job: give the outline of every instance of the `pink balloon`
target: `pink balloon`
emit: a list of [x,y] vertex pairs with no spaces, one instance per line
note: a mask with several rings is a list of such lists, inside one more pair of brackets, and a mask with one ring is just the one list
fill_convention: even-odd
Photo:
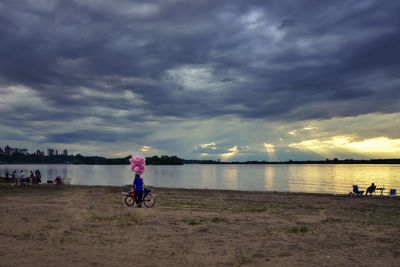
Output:
[[129,158],[129,160],[131,164],[131,170],[137,173],[142,174],[145,170],[145,158],[140,156],[132,155],[130,160]]

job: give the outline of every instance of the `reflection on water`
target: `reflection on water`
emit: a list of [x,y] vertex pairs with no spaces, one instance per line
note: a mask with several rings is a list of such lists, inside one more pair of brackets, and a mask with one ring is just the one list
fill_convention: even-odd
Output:
[[210,165],[206,168],[202,168],[200,169],[201,173],[201,185],[205,187],[210,186],[208,187],[215,188],[216,186],[216,181],[215,177],[217,177],[217,175],[215,165]]
[[266,191],[272,191],[274,186],[275,168],[264,168],[264,177],[265,187],[264,187]]
[[232,165],[230,166],[225,166],[228,168],[223,168],[222,171],[221,179],[222,183],[224,189],[237,190],[238,188],[238,165]]
[[[365,189],[373,182],[379,187],[392,188],[400,190],[400,165],[266,165],[195,165],[187,165],[179,166],[148,166],[144,176],[145,184],[161,187],[184,188],[202,188],[259,191],[279,191],[346,194],[351,191],[353,184],[357,184],[361,189]],[[0,165],[0,176],[5,176],[6,171],[16,171],[24,170],[26,174],[37,169],[42,172],[42,181],[51,180],[58,176],[71,179],[71,184],[92,185],[114,185],[119,186],[132,183],[133,174],[128,165],[45,165]]]

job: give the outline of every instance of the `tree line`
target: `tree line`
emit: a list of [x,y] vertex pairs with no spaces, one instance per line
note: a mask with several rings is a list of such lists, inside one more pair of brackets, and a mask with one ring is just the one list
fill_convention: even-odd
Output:
[[[0,164],[67,164],[77,164],[100,165],[126,165],[130,164],[129,160],[130,156],[128,156],[121,158],[108,158],[97,156],[84,156],[80,154],[75,155],[60,155],[48,156],[31,154],[27,155],[18,153],[12,155],[0,154]],[[184,165],[183,160],[175,156],[167,156],[165,155],[160,157],[156,156],[150,157],[146,157],[146,165]]]
[[[295,161],[291,160],[287,161],[277,161],[273,162],[265,161],[251,161],[239,162],[235,161],[229,162],[224,162],[212,160],[188,160],[182,159],[176,156],[170,156],[164,155],[160,157],[158,156],[146,157],[146,165],[172,165],[195,164],[400,164],[400,159],[376,159],[362,160],[350,159],[340,160],[336,158],[323,160],[311,160]],[[12,155],[0,154],[0,164],[77,164],[100,165],[128,165],[130,156],[128,156],[121,158],[108,158],[97,156],[84,156],[80,154],[75,155],[59,155],[49,156],[30,154],[26,155],[20,153],[16,153]]]

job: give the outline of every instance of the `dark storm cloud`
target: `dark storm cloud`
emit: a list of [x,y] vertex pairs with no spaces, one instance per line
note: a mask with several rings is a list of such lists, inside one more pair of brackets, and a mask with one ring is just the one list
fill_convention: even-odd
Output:
[[[122,115],[115,119],[114,112],[97,112],[98,107],[129,112],[138,110],[151,116],[170,116],[186,118],[208,118],[230,114],[245,118],[264,118],[280,120],[295,120],[350,116],[375,112],[391,113],[399,111],[399,85],[400,53],[397,47],[400,40],[400,4],[396,1],[337,1],[333,2],[319,1],[88,1],[20,1],[8,0],[0,3],[0,87],[24,86],[34,91],[43,104],[58,109],[54,113],[32,108],[18,111],[26,114],[21,120],[57,120],[71,121],[79,117],[92,116],[99,117],[110,122],[126,123],[132,118]],[[69,143],[71,134],[50,136],[49,140],[59,139]],[[112,137],[98,136],[99,140],[112,141]],[[130,98],[123,97],[130,92],[135,96]],[[8,112],[6,116],[15,116]]]
[[54,143],[60,142],[61,143],[86,143],[91,141],[110,142],[114,142],[118,140],[121,140],[129,138],[142,138],[146,134],[140,131],[133,133],[117,133],[113,131],[97,130],[84,130],[82,131],[77,131],[64,133],[52,134],[47,135],[45,142]]

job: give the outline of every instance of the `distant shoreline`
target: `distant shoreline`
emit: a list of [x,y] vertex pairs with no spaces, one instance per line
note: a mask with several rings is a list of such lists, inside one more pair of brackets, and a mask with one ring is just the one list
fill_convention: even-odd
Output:
[[[358,159],[339,159],[337,158],[321,160],[298,160],[276,161],[257,160],[245,161],[229,161],[212,160],[208,159],[204,160],[192,159],[182,159],[176,156],[171,156],[164,155],[160,156],[145,157],[146,165],[173,165],[196,164],[251,164],[264,164],[268,165],[285,164],[400,164],[400,158],[396,159],[370,159],[366,160]],[[129,165],[130,156],[119,158],[107,158],[99,156],[84,156],[80,154],[74,155],[60,155],[48,156],[32,154],[24,154],[18,153],[10,155],[2,153],[4,154],[0,154],[0,164],[63,164],[86,165]]]

